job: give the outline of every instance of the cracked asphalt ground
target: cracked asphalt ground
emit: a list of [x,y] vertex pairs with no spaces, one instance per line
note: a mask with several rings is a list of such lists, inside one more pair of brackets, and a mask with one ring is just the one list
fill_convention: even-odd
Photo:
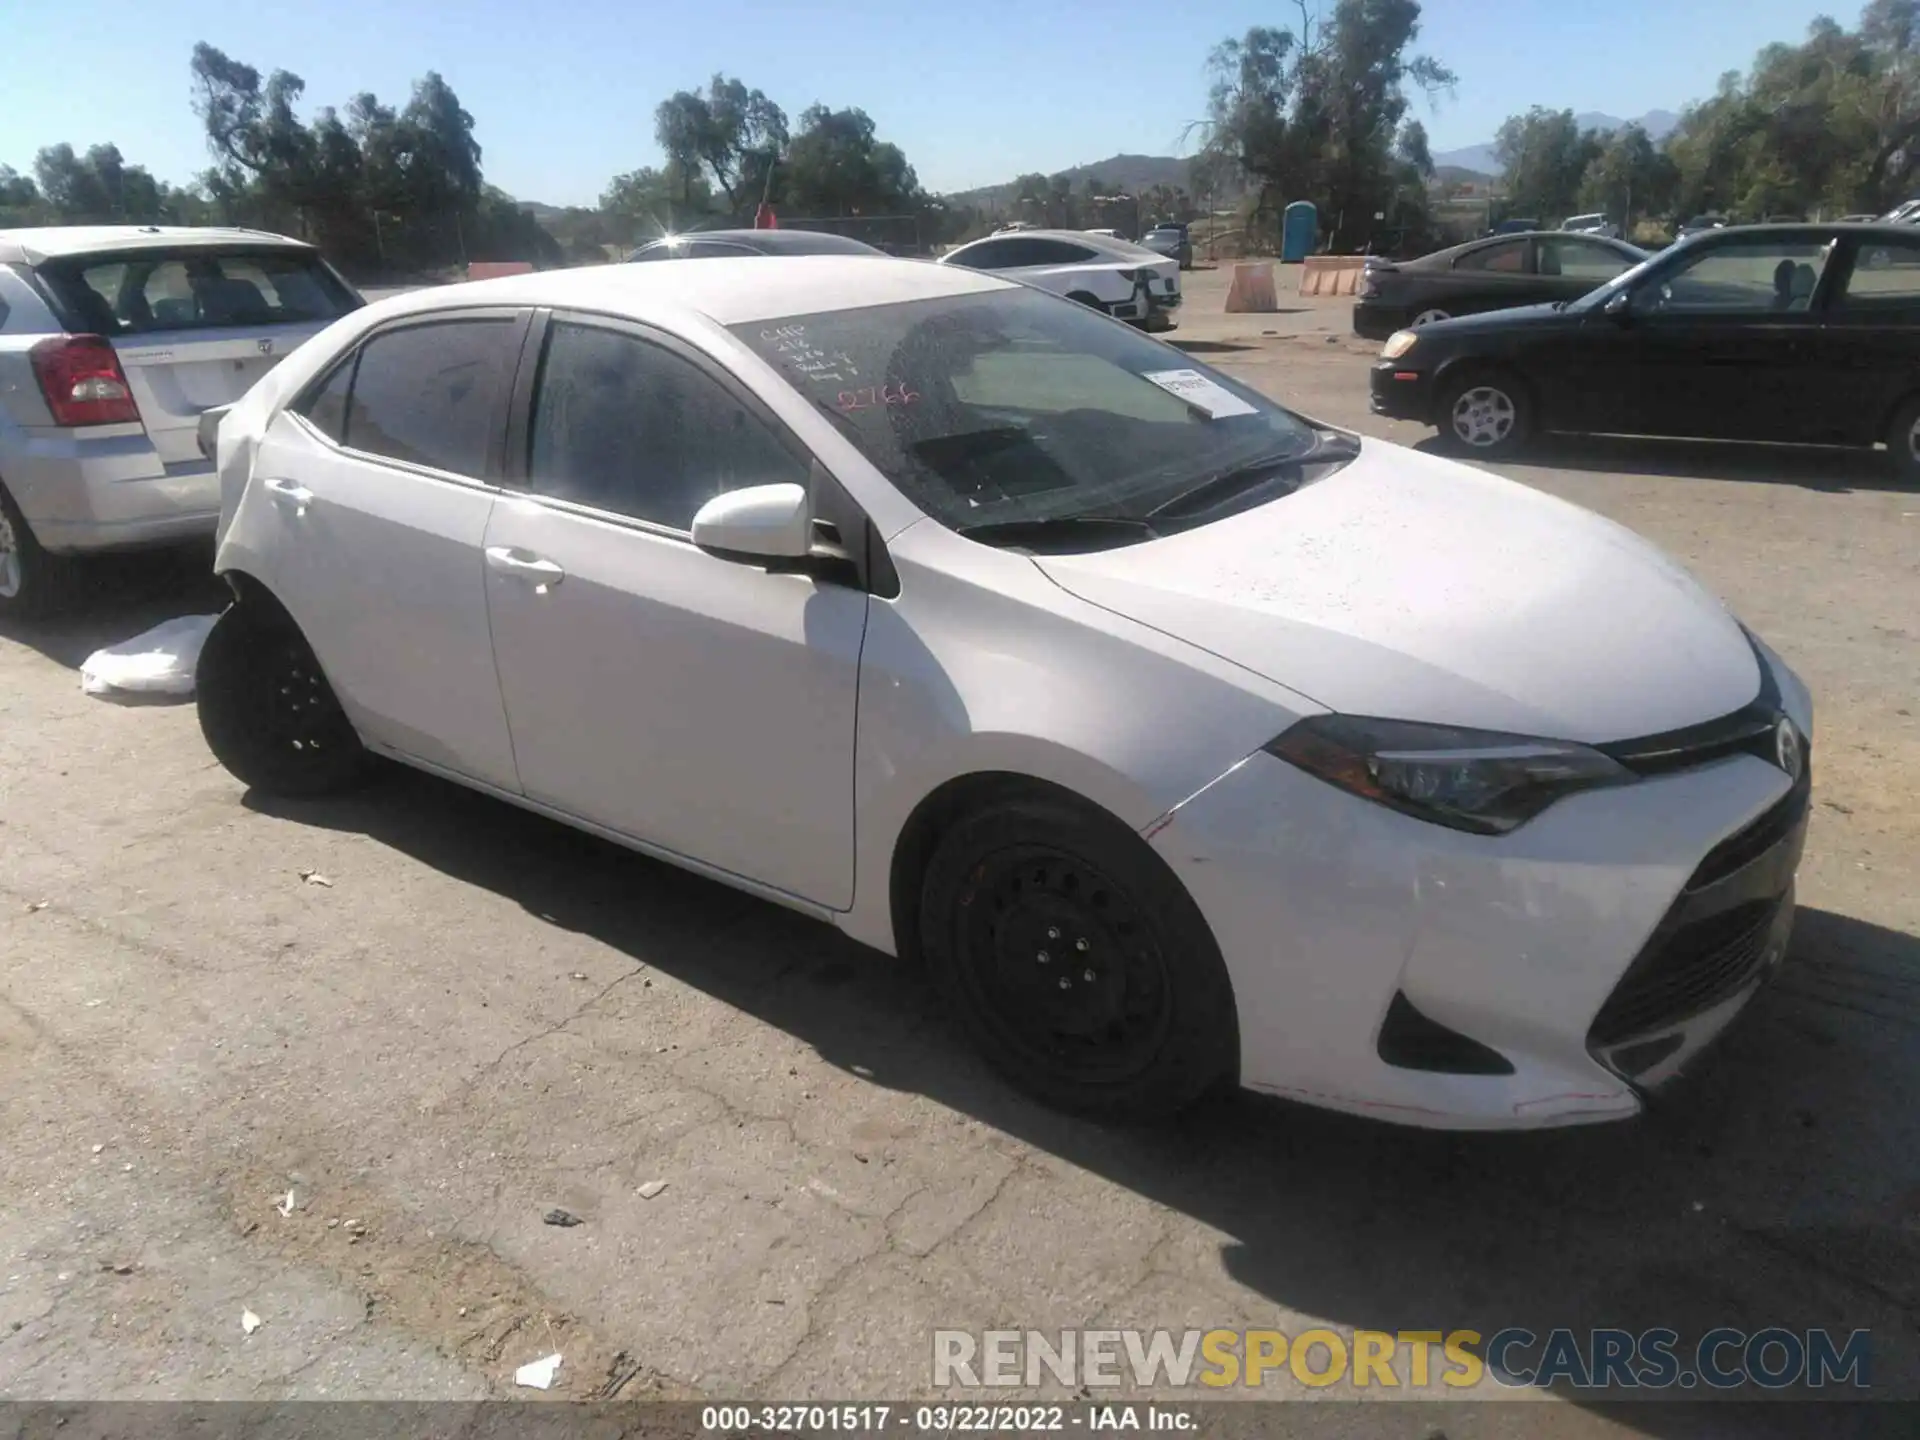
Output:
[[[1920,496],[1883,489],[1870,462],[1741,451],[1560,444],[1506,473],[1624,520],[1685,559],[1798,666],[1817,692],[1815,811],[1791,963],[1697,1078],[1639,1123],[1533,1136],[1449,1138],[1237,1097],[1167,1132],[1111,1132],[1048,1115],[1013,1096],[955,1043],[917,975],[806,920],[444,784],[406,773],[351,801],[285,807],[244,793],[207,755],[190,706],[117,707],[81,695],[75,669],[93,646],[220,602],[196,555],[95,567],[95,595],[73,619],[0,637],[0,1396],[19,1399],[511,1396],[514,1367],[559,1350],[561,1396],[839,1398],[925,1396],[934,1327],[1232,1326],[1411,1328],[1833,1326],[1874,1331],[1876,1386],[1920,1395],[1920,1156],[1913,1099],[1920,1085],[1920,830],[1913,810],[1920,764]],[[1223,275],[1195,275],[1184,342],[1307,412],[1408,442],[1423,433],[1365,415],[1366,348],[1342,339],[1346,306],[1290,302],[1287,316],[1214,316]],[[1607,1416],[1550,1401],[1447,1420],[1448,1434],[1682,1433],[1653,1411]],[[1384,1413],[1351,1433],[1424,1434]],[[554,1206],[584,1223],[543,1224]]]

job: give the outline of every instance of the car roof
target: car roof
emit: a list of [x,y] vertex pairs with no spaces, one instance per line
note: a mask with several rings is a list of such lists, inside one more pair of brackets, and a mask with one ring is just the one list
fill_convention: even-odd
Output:
[[1483,236],[1442,249],[1403,263],[1398,268],[1402,269],[1450,260],[1471,251],[1530,239],[1563,237],[1647,254],[1642,248],[1626,241],[1593,233],[1561,230],[1517,231]]
[[909,301],[1022,288],[986,273],[922,261],[855,255],[804,255],[760,257],[715,257],[694,265],[606,265],[547,271],[424,289],[381,301],[371,308],[387,318],[471,305],[500,304],[576,308],[650,320],[695,315],[726,325]]
[[1731,224],[1716,227],[1709,233],[1717,237],[1740,235],[1773,235],[1785,238],[1797,236],[1809,239],[1824,239],[1837,233],[1867,236],[1883,239],[1911,241],[1915,238],[1915,227],[1909,224],[1877,220],[1869,222],[1848,221],[1814,222],[1801,221],[1765,223]]
[[38,264],[45,261],[93,253],[115,253],[153,248],[271,246],[312,249],[306,242],[265,231],[223,227],[101,225],[95,226],[34,227],[0,230],[0,263]]
[[693,231],[659,239],[637,248],[648,249],[669,242],[714,241],[745,246],[766,255],[811,254],[878,255],[886,253],[858,240],[828,232],[793,229],[728,229]]

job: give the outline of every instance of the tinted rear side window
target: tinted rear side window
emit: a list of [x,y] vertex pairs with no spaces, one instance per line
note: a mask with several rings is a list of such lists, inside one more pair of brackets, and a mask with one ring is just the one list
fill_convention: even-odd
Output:
[[492,442],[503,426],[506,393],[518,348],[520,326],[513,316],[428,323],[380,333],[363,346],[352,382],[343,443],[363,451],[467,476],[487,477]]
[[189,330],[326,323],[358,307],[361,300],[310,252],[290,250],[224,250],[197,247],[175,251],[153,250],[49,262],[38,272],[73,323],[93,333],[116,336]]

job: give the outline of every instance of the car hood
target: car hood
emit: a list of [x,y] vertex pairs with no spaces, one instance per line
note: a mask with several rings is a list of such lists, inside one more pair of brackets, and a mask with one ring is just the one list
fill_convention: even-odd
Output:
[[1750,703],[1760,688],[1759,661],[1736,619],[1683,569],[1626,528],[1548,495],[1466,466],[1368,439],[1356,460],[1326,479],[1250,511],[1147,543],[1092,554],[1036,556],[1035,563],[1065,591],[1206,650],[1339,712],[1476,727],[1593,743],[1641,737],[1712,719]]
[[1430,338],[1442,335],[1462,335],[1497,331],[1562,322],[1567,318],[1567,312],[1559,302],[1546,302],[1454,317],[1443,321],[1434,322],[1422,330],[1423,337]]

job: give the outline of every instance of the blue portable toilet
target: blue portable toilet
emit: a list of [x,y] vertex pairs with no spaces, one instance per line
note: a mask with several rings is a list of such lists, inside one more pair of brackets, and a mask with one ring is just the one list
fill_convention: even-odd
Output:
[[1313,251],[1317,238],[1317,208],[1312,202],[1296,201],[1286,206],[1283,216],[1281,260],[1285,263],[1297,263],[1303,261]]

